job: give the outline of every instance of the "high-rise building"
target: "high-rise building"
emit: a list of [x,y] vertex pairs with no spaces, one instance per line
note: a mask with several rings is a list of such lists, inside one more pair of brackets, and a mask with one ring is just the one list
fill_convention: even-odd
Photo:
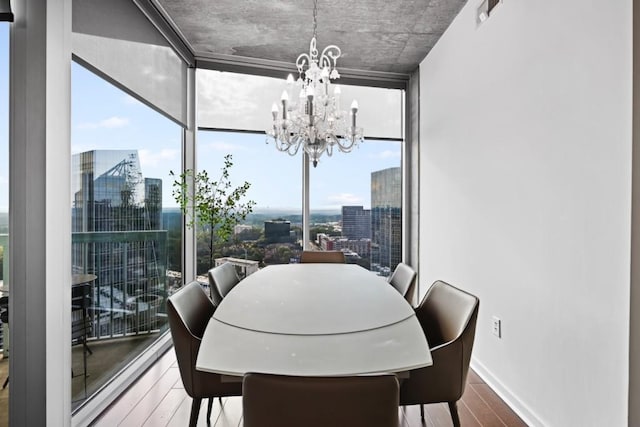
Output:
[[265,239],[267,243],[288,243],[292,241],[291,230],[291,225],[290,221],[282,220],[270,220],[264,222],[264,231]]
[[350,240],[371,239],[371,211],[363,209],[363,206],[342,206],[342,236]]
[[162,179],[143,178],[137,150],[93,150],[73,155],[72,160],[72,185],[74,197],[72,211],[72,229],[73,233],[72,262],[75,273],[90,273],[96,275],[95,288],[92,292],[96,314],[93,320],[93,332],[97,337],[133,333],[155,329],[159,318],[158,311],[163,305],[163,299],[166,295],[166,231],[162,231]]
[[402,183],[400,167],[393,167],[371,173],[371,230],[372,236],[371,259],[371,266],[372,270],[379,268],[384,275],[395,269],[396,265],[401,262],[402,252]]

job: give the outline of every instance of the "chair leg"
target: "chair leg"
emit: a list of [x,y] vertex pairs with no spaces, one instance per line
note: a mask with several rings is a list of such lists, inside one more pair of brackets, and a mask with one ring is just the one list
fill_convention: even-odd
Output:
[[3,383],[2,389],[5,389],[7,386],[9,382],[9,376],[7,376],[6,380],[4,381],[4,385]]
[[218,398],[219,400],[219,402],[222,406],[222,400],[220,396]]
[[210,421],[211,414],[212,410],[212,406],[214,399],[213,397],[212,397],[208,399],[207,420],[208,421]]
[[454,402],[448,402],[448,404],[452,419],[454,427],[460,427],[460,422],[458,414],[457,405],[457,401],[452,401]]
[[200,398],[192,398],[192,402],[191,413],[189,422],[189,426],[192,427],[196,427],[202,399]]
[[424,421],[424,405],[422,404],[420,404],[420,410],[421,420]]

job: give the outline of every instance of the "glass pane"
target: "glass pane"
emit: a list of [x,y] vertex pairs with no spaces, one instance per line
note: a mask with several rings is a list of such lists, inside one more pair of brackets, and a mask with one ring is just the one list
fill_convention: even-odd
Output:
[[[403,92],[399,90],[349,86],[342,86],[341,100],[348,105],[356,97],[362,107],[358,111],[359,126],[363,126],[365,135],[377,134],[393,140],[367,140],[348,154],[334,150],[333,155],[323,154],[317,167],[310,170],[310,238],[319,250],[341,250],[347,253],[348,262],[357,263],[382,275],[388,275],[401,260],[401,194],[402,104]],[[302,152],[292,157],[278,151],[273,143],[264,145],[265,136],[245,133],[199,132],[198,159],[200,170],[211,170],[210,166],[221,167],[223,152],[233,150],[238,183],[246,180],[253,184],[248,196],[257,200],[256,213],[247,219],[263,236],[250,245],[261,265],[280,262],[298,262],[302,245],[300,232],[301,224],[303,178],[302,173]],[[198,89],[198,121],[201,126],[222,129],[265,131],[272,123],[271,104],[278,100],[286,84],[284,80],[199,69],[197,77]],[[212,254],[211,236],[206,237],[206,227],[200,231],[198,274],[204,274],[217,257],[242,255],[243,249],[233,245],[233,239],[215,249],[216,253],[208,259],[201,254]],[[268,217],[261,216],[265,207],[281,209],[298,203],[293,216],[272,214]],[[205,147],[221,149],[216,159],[205,152]],[[200,280],[206,284],[204,275]]]
[[284,81],[274,78],[208,70],[197,70],[196,76],[198,92],[197,101],[197,118],[199,127],[205,127],[221,129],[249,130],[262,132],[271,126],[271,106],[274,101],[279,100],[284,86]]
[[[0,349],[2,353],[2,359],[0,363],[0,381],[4,384],[8,380],[9,364],[9,326],[8,322],[9,272],[9,229],[8,218],[9,196],[9,147],[8,143],[9,133],[9,31],[9,24],[5,22],[0,22]],[[9,389],[2,390],[4,397],[0,402],[0,425],[8,425],[8,397]]]
[[401,260],[401,232],[402,204],[401,153],[402,143],[398,141],[366,141],[350,153],[335,152],[330,158],[324,154],[316,168],[311,168],[310,179],[310,206],[312,214],[311,240],[319,250],[342,250],[347,254],[347,262],[357,263],[382,275],[387,276]]
[[186,84],[186,67],[167,41],[134,2],[127,0],[113,0],[109,1],[73,1],[72,44],[73,54],[82,61],[105,75],[110,79],[148,102],[179,122],[186,123],[186,101],[184,88]]
[[293,157],[277,151],[273,146],[265,144],[265,135],[229,132],[200,131],[198,135],[197,150],[198,171],[207,171],[211,179],[218,180],[223,164],[223,159],[226,154],[231,154],[233,165],[229,170],[232,188],[242,185],[246,181],[251,185],[241,202],[254,201],[255,205],[252,213],[235,227],[234,232],[226,242],[214,241],[214,255],[210,257],[211,237],[206,226],[200,226],[197,233],[198,243],[198,274],[202,276],[198,279],[203,283],[208,283],[206,272],[224,257],[230,257],[237,266],[240,274],[246,274],[243,260],[256,261],[247,265],[249,270],[271,264],[289,263],[291,259],[298,256],[300,249],[302,210],[302,200],[301,161],[299,156]]
[[94,393],[151,344],[168,327],[165,306],[166,296],[181,285],[181,213],[172,202],[170,170],[179,171],[181,167],[181,128],[174,123],[93,74],[74,62],[72,69],[72,185],[71,193],[72,235],[72,400],[74,409]]
[[[208,70],[197,70],[198,96],[198,126],[223,129],[252,130],[262,132],[271,127],[272,123],[271,109],[274,102],[279,103],[281,95],[286,86],[286,74],[280,79]],[[403,133],[402,128],[402,90],[340,85],[342,92],[343,108],[347,110],[353,99],[357,99],[361,108],[358,112],[358,126],[363,127],[365,136],[380,138],[401,138]],[[340,84],[340,80],[335,81]]]
[[357,114],[358,126],[363,128],[365,136],[380,138],[402,138],[403,134],[402,123],[402,91],[395,89],[386,89],[370,87],[341,85],[341,97],[345,105],[344,109],[349,106],[354,99],[358,101],[360,107]]

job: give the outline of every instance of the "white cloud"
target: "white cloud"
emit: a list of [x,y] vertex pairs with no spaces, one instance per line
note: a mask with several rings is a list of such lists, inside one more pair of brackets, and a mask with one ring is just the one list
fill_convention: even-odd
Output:
[[146,149],[139,149],[138,153],[141,165],[142,168],[149,167],[156,167],[165,162],[171,162],[176,159],[180,155],[179,150],[169,149],[163,149],[159,151],[153,151]]
[[395,158],[399,158],[401,157],[401,153],[400,151],[390,150],[385,150],[373,155],[372,154],[372,158],[381,159]]
[[246,147],[236,144],[229,143],[224,141],[216,141],[205,145],[205,149],[215,151],[228,153],[234,151],[247,151]]
[[93,129],[104,128],[108,129],[121,128],[127,126],[129,123],[129,119],[124,117],[113,116],[106,119],[104,119],[98,122],[90,122],[82,123],[77,126],[80,129]]
[[281,93],[285,86],[284,77],[280,79],[220,72],[207,70],[199,70],[197,74],[198,100],[198,122],[204,126],[260,130],[266,129],[271,123],[271,103],[279,100]]
[[330,195],[326,198],[330,203],[335,204],[340,206],[345,205],[360,205],[363,203],[363,199],[356,195],[349,193],[343,193],[339,194]]

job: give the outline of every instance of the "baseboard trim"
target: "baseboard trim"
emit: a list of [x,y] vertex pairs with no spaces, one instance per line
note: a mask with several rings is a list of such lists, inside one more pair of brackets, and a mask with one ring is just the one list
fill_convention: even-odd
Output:
[[540,418],[507,387],[480,362],[474,358],[471,359],[471,367],[484,381],[488,385],[492,388],[495,392],[528,426],[535,427],[542,427],[546,425]]

